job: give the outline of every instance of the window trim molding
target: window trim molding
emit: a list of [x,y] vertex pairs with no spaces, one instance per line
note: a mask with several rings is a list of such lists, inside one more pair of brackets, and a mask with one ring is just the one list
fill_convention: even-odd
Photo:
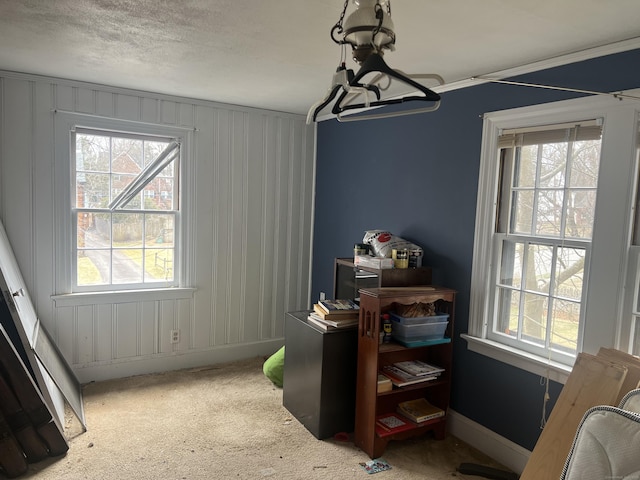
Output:
[[127,303],[145,301],[178,300],[181,299],[192,299],[196,290],[195,288],[184,287],[173,287],[169,288],[158,288],[92,292],[81,292],[68,294],[52,295],[51,298],[57,307],[71,307],[93,305]]
[[563,384],[565,383],[572,369],[572,367],[532,354],[516,348],[512,347],[484,338],[480,338],[463,333],[460,337],[467,341],[467,348],[471,351],[494,359],[529,372],[552,380]]
[[77,128],[129,133],[134,132],[143,135],[157,135],[179,139],[181,146],[181,171],[179,175],[180,210],[176,215],[176,221],[180,222],[180,233],[176,240],[176,250],[180,257],[176,271],[178,286],[164,288],[151,284],[146,288],[135,287],[118,290],[109,290],[105,293],[118,294],[125,292],[158,291],[168,291],[190,287],[194,270],[193,233],[193,207],[195,203],[195,175],[191,155],[194,132],[193,128],[142,122],[63,111],[54,111],[54,176],[54,196],[55,228],[54,237],[56,257],[56,269],[53,299],[68,295],[84,294],[91,296],[99,291],[74,292],[73,287],[73,259],[70,247],[72,240],[72,210],[74,190],[71,178],[72,167],[71,160],[71,152],[73,148],[70,132]]
[[[548,370],[561,382],[569,366],[538,357],[487,339],[487,332],[491,325],[488,317],[492,275],[492,270],[497,259],[493,243],[493,235],[495,230],[497,193],[499,177],[498,138],[502,130],[556,124],[598,118],[604,119],[602,159],[617,147],[613,144],[622,136],[629,137],[627,129],[637,130],[638,102],[626,102],[611,97],[595,96],[488,113],[484,115],[478,189],[471,283],[468,334],[462,334],[470,350],[510,364],[532,373],[548,375]],[[597,309],[597,300],[587,297],[586,302],[585,330],[591,328],[594,332],[584,334],[582,345],[577,350],[595,354],[600,346],[613,346],[620,349],[621,333],[622,301],[627,273],[628,245],[617,245],[616,252],[606,258],[613,257],[620,273],[613,293],[609,292],[608,297],[614,297],[617,301],[610,309],[607,321],[598,320],[596,315],[589,315],[589,305]],[[607,126],[614,130],[620,128],[624,132],[606,138]],[[633,200],[629,197],[624,217],[631,214]],[[625,185],[625,192],[633,188],[630,184],[635,182],[635,178],[626,177],[629,184]],[[631,221],[621,235],[629,238]],[[628,93],[638,95],[638,89]],[[637,154],[634,146],[631,156]],[[594,236],[593,243],[599,240]],[[622,151],[630,147],[625,145]],[[595,289],[591,284],[591,293]]]

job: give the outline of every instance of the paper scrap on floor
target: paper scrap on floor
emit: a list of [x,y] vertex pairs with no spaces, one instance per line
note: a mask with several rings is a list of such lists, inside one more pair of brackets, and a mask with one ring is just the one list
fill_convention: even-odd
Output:
[[365,462],[359,464],[368,474],[372,474],[388,470],[392,468],[383,458],[379,458],[375,459]]

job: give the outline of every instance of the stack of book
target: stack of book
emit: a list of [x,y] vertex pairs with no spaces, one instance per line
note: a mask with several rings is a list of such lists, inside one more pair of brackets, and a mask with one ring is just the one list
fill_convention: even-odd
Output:
[[391,435],[416,428],[416,425],[414,424],[405,417],[394,413],[389,413],[387,414],[383,414],[376,417],[376,422],[375,429],[378,436],[383,437]]
[[353,328],[358,325],[359,313],[359,306],[352,300],[346,299],[337,299],[335,300],[326,299],[318,301],[314,306],[314,310],[309,314],[308,319],[310,322],[318,326],[324,330],[330,330],[344,328]]
[[395,387],[402,387],[429,381],[436,380],[445,369],[419,360],[410,360],[408,361],[398,362],[391,365],[384,366],[381,373],[389,378]]
[[403,416],[408,418],[416,423],[422,423],[445,416],[445,411],[432,404],[424,398],[420,398],[418,399],[401,402],[397,406],[397,412]]

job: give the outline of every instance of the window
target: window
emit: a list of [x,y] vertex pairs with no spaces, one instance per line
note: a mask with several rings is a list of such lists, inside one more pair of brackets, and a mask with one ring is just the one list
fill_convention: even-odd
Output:
[[496,301],[490,308],[491,327],[487,337],[541,355],[567,362],[576,355],[582,314],[582,301],[590,251],[600,158],[601,126],[583,122],[574,126],[553,126],[504,132],[498,139],[501,175],[497,203],[497,220],[493,249],[498,252],[497,277],[493,285]]
[[564,381],[579,352],[595,353],[603,346],[632,351],[639,348],[633,340],[635,332],[640,330],[640,278],[638,257],[631,242],[638,173],[636,140],[638,112],[636,105],[609,97],[598,96],[487,114],[484,123],[470,301],[469,333],[463,335],[470,349],[538,374],[549,374],[553,380]]
[[75,191],[72,202],[73,244],[73,291],[111,290],[178,285],[176,270],[176,234],[180,229],[179,186],[180,144],[171,138],[115,132],[77,127],[72,133],[72,145],[76,145],[72,172]]
[[[630,321],[629,329],[630,333],[628,343],[628,351],[632,354],[637,356],[640,355],[640,191],[636,191],[634,221],[634,225],[629,265],[634,267],[629,269],[630,277],[627,282],[634,287],[627,303],[628,309],[626,313]],[[640,166],[640,122],[638,122],[636,157],[636,161]]]

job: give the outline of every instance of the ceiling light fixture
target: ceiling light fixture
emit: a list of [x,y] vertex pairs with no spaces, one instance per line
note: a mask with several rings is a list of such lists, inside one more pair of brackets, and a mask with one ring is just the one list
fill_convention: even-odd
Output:
[[[383,118],[434,111],[440,106],[440,96],[414,79],[433,79],[439,86],[445,82],[439,75],[431,74],[408,75],[399,70],[390,68],[383,59],[384,50],[394,51],[396,38],[391,13],[390,0],[352,0],[357,9],[345,19],[346,12],[349,0],[345,0],[344,6],[338,21],[332,28],[330,33],[332,40],[341,47],[341,60],[334,74],[331,86],[323,98],[311,106],[307,116],[307,124],[317,120],[318,115],[333,102],[331,113],[335,115],[339,121],[348,121]],[[407,102],[416,101],[427,102],[428,106],[418,109],[390,112],[383,112],[354,115],[343,115],[347,113],[354,113],[366,111],[372,108]],[[346,45],[351,45],[353,60],[359,64],[360,68],[357,73],[346,67],[345,56]]]

